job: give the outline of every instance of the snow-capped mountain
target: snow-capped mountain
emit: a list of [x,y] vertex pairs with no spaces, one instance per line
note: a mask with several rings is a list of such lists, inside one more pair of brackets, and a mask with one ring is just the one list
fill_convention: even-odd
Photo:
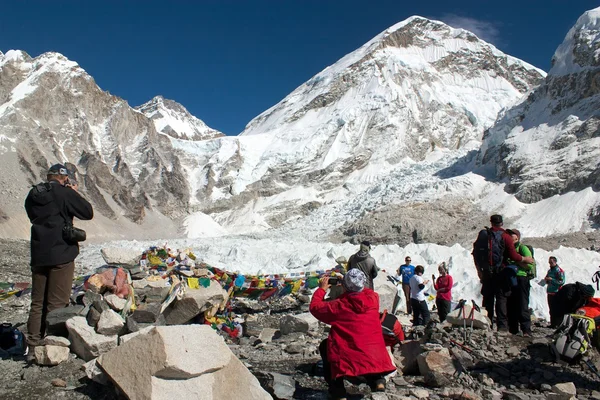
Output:
[[[519,200],[530,203],[559,194],[591,188],[596,193],[600,188],[600,7],[583,14],[568,33],[552,59],[553,66],[544,82],[519,104],[503,113],[497,122],[486,134],[481,150],[480,162],[484,165],[496,165],[498,178],[508,180],[507,191],[515,194]],[[598,217],[598,210],[590,211],[590,215]]]
[[224,134],[207,126],[204,122],[194,116],[184,107],[180,104],[172,100],[165,99],[161,96],[157,96],[148,102],[135,108],[153,121],[157,131],[178,139],[195,140],[204,140],[224,136]]
[[[242,232],[268,229],[312,213],[322,205],[356,196],[377,180],[440,151],[453,152],[478,146],[484,131],[493,124],[499,111],[511,105],[540,82],[546,74],[522,61],[504,54],[468,31],[452,28],[443,23],[419,17],[412,17],[386,30],[361,47],[307,81],[280,102],[251,121],[239,137],[200,144],[197,173],[209,183],[200,189],[201,210],[209,212],[218,223]],[[214,149],[211,158],[205,155]]]
[[[0,55],[0,151],[4,173],[1,174],[2,191],[0,232],[7,237],[28,237],[29,224],[23,211],[23,201],[30,185],[44,179],[48,166],[57,162],[67,162],[78,171],[81,192],[92,201],[96,211],[94,221],[82,224],[92,232],[91,237],[123,237],[139,235],[161,236],[166,233],[177,234],[177,225],[170,221],[186,213],[189,202],[188,178],[184,174],[169,136],[157,132],[152,120],[131,108],[125,101],[101,90],[90,76],[76,63],[57,53],[46,53],[34,58],[21,51],[9,51]],[[159,223],[161,230],[153,228]]]

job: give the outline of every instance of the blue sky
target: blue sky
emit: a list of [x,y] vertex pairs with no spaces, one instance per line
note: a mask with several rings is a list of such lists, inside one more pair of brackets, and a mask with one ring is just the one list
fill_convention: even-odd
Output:
[[179,102],[210,126],[227,134],[238,134],[251,119],[279,101],[298,86],[323,69],[357,48],[388,27],[413,15],[440,19],[454,26],[469,29],[507,53],[525,60],[547,71],[554,51],[576,20],[584,11],[599,6],[600,2],[588,0],[506,0],[501,2],[460,0],[394,1],[323,0],[189,1],[59,1],[12,1],[3,2],[0,15],[0,52],[18,48],[36,56],[47,51],[57,51],[77,62],[94,77],[100,87],[127,100],[131,106],[139,105],[159,94]]

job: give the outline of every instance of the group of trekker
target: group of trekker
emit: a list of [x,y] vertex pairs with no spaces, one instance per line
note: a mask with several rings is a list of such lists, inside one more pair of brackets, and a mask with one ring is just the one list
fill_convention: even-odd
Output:
[[[322,278],[310,304],[310,312],[319,320],[332,326],[329,335],[319,347],[323,362],[324,375],[333,399],[346,399],[344,379],[361,379],[369,384],[373,391],[385,391],[386,376],[396,371],[390,349],[404,339],[403,329],[394,315],[401,301],[400,290],[395,297],[391,312],[380,313],[379,295],[374,291],[373,281],[377,276],[379,270],[374,258],[370,254],[371,244],[363,240],[358,251],[348,259],[346,268],[340,267],[343,276],[333,279],[329,276]],[[531,336],[531,312],[529,308],[530,282],[536,275],[536,266],[532,247],[522,244],[520,231],[516,229],[504,229],[502,215],[494,215],[490,218],[491,226],[480,232],[473,246],[473,257],[482,287],[483,306],[487,311],[488,316],[499,332],[521,333],[526,337]],[[559,267],[557,258],[552,255],[549,259],[549,269],[542,283],[546,285],[551,318],[551,326],[555,327],[561,323],[563,315],[573,313],[577,310],[586,314],[585,308],[594,294],[593,286],[580,283],[565,284],[565,272]],[[413,315],[413,326],[428,324],[431,319],[427,301],[430,281],[423,277],[425,269],[422,265],[413,266],[408,255],[392,280],[400,284],[406,301],[406,312]],[[452,289],[454,281],[443,261],[438,267],[439,276],[432,275],[431,283],[436,292],[435,302],[440,322],[445,321],[452,308]]]
[[[504,229],[502,215],[492,215],[490,219],[491,227],[481,230],[473,246],[473,257],[482,287],[483,306],[487,311],[488,316],[499,332],[521,333],[525,337],[531,337],[531,311],[529,307],[530,282],[537,274],[535,261],[533,257],[533,247],[521,243],[521,232],[516,229]],[[565,315],[575,313],[584,306],[593,298],[595,291],[592,285],[579,282],[565,284],[565,271],[559,266],[556,256],[549,256],[549,269],[540,284],[545,285],[550,316],[550,327],[555,328],[560,325]]]

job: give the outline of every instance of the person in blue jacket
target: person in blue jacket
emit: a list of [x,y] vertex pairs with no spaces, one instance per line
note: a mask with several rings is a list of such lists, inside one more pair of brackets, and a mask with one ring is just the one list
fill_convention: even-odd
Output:
[[412,309],[410,301],[410,297],[411,291],[410,287],[409,282],[415,272],[415,266],[411,264],[411,260],[410,256],[405,256],[405,264],[401,265],[398,270],[398,274],[401,278],[402,284],[402,289],[404,293],[406,301],[407,307],[407,313],[412,315]]

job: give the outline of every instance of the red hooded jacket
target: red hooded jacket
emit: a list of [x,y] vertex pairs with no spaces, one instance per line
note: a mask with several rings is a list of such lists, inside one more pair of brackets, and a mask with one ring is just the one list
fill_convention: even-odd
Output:
[[345,376],[361,376],[367,374],[389,373],[396,370],[385,347],[379,313],[379,296],[373,290],[366,288],[359,292],[345,292],[336,300],[324,302],[326,291],[320,288],[315,291],[310,306],[310,312],[319,320],[332,326],[327,341],[327,354],[331,367],[332,380]]

